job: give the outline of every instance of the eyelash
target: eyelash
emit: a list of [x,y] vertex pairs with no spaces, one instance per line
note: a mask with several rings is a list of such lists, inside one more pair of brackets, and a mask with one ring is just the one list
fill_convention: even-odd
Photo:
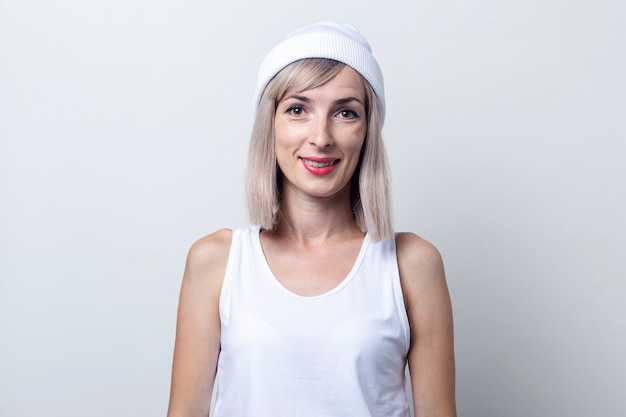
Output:
[[346,110],[342,110],[337,113],[340,115],[347,113],[349,114],[345,117],[351,119],[358,118],[359,116],[359,115],[356,111],[347,109]]
[[298,111],[303,112],[303,107],[298,105],[293,105],[295,106],[290,106],[286,111],[286,113],[296,116],[300,115],[299,114],[295,114],[294,111]]
[[[359,114],[355,111],[354,110],[344,109],[346,110],[341,110],[336,114],[341,115],[342,115],[342,118],[353,119],[358,118]],[[298,105],[288,107],[285,112],[292,115],[297,116],[301,115],[294,112],[299,112],[303,112],[304,110],[302,106]]]

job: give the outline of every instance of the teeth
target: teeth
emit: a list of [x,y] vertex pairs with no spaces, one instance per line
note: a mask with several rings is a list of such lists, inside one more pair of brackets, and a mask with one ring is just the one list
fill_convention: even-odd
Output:
[[332,165],[336,162],[335,161],[321,162],[313,161],[309,160],[305,160],[306,163],[311,166],[319,168],[324,167],[326,167]]

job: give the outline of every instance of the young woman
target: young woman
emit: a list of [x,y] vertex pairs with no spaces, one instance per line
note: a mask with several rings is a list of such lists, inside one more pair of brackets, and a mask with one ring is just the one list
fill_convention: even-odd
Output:
[[247,190],[248,206],[253,226],[232,231],[224,229],[198,240],[190,249],[181,290],[168,417],[208,416],[212,390],[216,388],[215,417],[323,417],[408,417],[409,411],[405,389],[405,368],[408,361],[415,416],[455,417],[453,332],[451,307],[441,257],[432,245],[412,233],[392,233],[387,166],[381,135],[385,106],[382,74],[366,40],[351,26],[320,22],[292,33],[269,53],[260,67],[255,103],[256,118],[250,145]]

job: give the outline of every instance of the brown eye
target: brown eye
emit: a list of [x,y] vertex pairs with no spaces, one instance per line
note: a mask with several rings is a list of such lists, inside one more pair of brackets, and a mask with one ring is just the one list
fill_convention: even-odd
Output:
[[351,110],[343,110],[339,112],[339,115],[341,118],[350,119],[358,118],[358,114],[355,111]]
[[304,111],[302,107],[300,106],[291,106],[286,110],[286,114],[287,113],[294,116],[298,116],[302,115]]

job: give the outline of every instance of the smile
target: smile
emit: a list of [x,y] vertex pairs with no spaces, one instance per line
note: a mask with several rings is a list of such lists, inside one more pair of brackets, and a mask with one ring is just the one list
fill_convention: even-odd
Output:
[[337,160],[319,161],[315,161],[307,159],[303,159],[304,163],[310,166],[318,168],[327,167],[335,164],[339,161]]
[[316,158],[312,159],[306,158],[300,158],[305,169],[314,175],[321,176],[329,174],[335,169],[340,159],[328,158]]

